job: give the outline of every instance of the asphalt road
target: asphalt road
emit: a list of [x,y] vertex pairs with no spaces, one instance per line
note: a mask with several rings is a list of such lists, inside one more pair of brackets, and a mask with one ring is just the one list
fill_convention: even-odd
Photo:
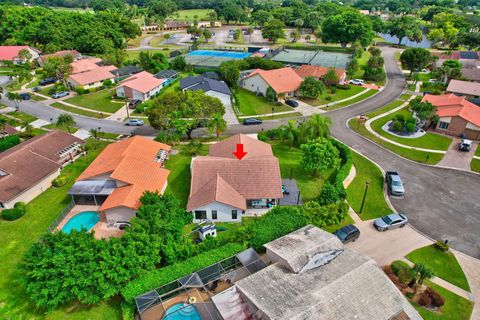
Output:
[[[385,170],[394,170],[399,172],[406,186],[407,194],[403,199],[389,198],[397,211],[407,214],[412,226],[426,235],[434,239],[448,239],[452,247],[469,255],[480,258],[480,203],[478,199],[480,194],[480,176],[473,173],[424,165],[404,159],[356,134],[346,126],[347,120],[352,117],[378,108],[397,98],[405,88],[405,80],[394,58],[395,49],[389,48],[382,48],[387,74],[389,81],[382,92],[363,102],[358,103],[350,107],[325,113],[333,119],[332,135],[377,163]],[[127,134],[133,129],[116,121],[95,119],[74,115],[78,127],[88,129],[101,127],[103,131]],[[62,112],[54,108],[45,106],[35,101],[26,101],[21,103],[20,109],[47,121],[51,118],[55,119]],[[233,125],[229,127],[228,134],[243,133],[254,133],[264,129],[270,129],[286,123],[286,119],[267,122],[260,126],[251,126]],[[202,130],[197,130],[194,134],[198,136],[203,134]],[[8,79],[0,77],[0,85]],[[10,101],[1,100],[8,105],[13,105]]]

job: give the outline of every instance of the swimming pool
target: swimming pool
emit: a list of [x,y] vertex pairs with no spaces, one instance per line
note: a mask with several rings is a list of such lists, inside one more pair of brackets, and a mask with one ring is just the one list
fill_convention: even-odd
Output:
[[252,54],[251,53],[245,52],[223,51],[217,50],[198,50],[190,52],[186,55],[189,56],[204,56],[217,57],[221,57],[235,59],[243,59],[248,57]]
[[201,320],[201,318],[198,312],[194,306],[182,303],[174,305],[166,310],[166,313],[163,319],[164,320]]
[[80,231],[81,229],[85,229],[89,232],[100,219],[98,213],[94,211],[85,211],[79,213],[68,220],[67,223],[63,226],[62,231],[66,233],[70,233],[73,229],[74,230]]

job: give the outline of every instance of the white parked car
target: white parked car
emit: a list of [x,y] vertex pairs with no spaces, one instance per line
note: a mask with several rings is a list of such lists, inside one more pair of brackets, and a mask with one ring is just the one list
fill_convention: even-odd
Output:
[[349,81],[349,84],[358,85],[362,85],[364,84],[364,80],[360,79],[353,79]]

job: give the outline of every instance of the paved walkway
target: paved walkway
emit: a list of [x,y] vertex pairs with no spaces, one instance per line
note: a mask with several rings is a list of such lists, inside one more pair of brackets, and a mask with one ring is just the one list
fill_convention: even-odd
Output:
[[470,151],[466,152],[460,151],[458,148],[461,139],[454,139],[442,160],[438,164],[438,166],[442,166],[452,168],[460,169],[470,171],[470,162],[472,161],[477,144],[478,143],[474,142]]
[[50,124],[50,122],[45,120],[39,119],[36,120],[30,123],[31,126],[35,128],[40,128],[42,127]]
[[478,299],[480,298],[480,260],[474,258],[470,256],[464,254],[455,250],[452,250],[464,272],[466,276],[471,290],[470,299],[478,301],[474,305],[473,311],[471,316],[471,320],[480,320],[480,304]]
[[225,115],[224,113],[223,118],[227,123],[227,125],[238,124],[239,124],[239,122],[233,109],[231,105],[232,104],[224,104],[225,110]]
[[84,140],[90,137],[90,132],[84,129],[78,129],[73,135],[78,138]]

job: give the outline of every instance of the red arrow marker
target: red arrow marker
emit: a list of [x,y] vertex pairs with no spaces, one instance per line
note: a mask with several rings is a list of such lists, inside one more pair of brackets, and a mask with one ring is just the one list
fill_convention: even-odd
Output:
[[236,146],[237,148],[235,152],[233,152],[233,156],[234,154],[240,161],[247,153],[248,152],[244,152],[243,147],[244,147],[243,144],[237,144]]

